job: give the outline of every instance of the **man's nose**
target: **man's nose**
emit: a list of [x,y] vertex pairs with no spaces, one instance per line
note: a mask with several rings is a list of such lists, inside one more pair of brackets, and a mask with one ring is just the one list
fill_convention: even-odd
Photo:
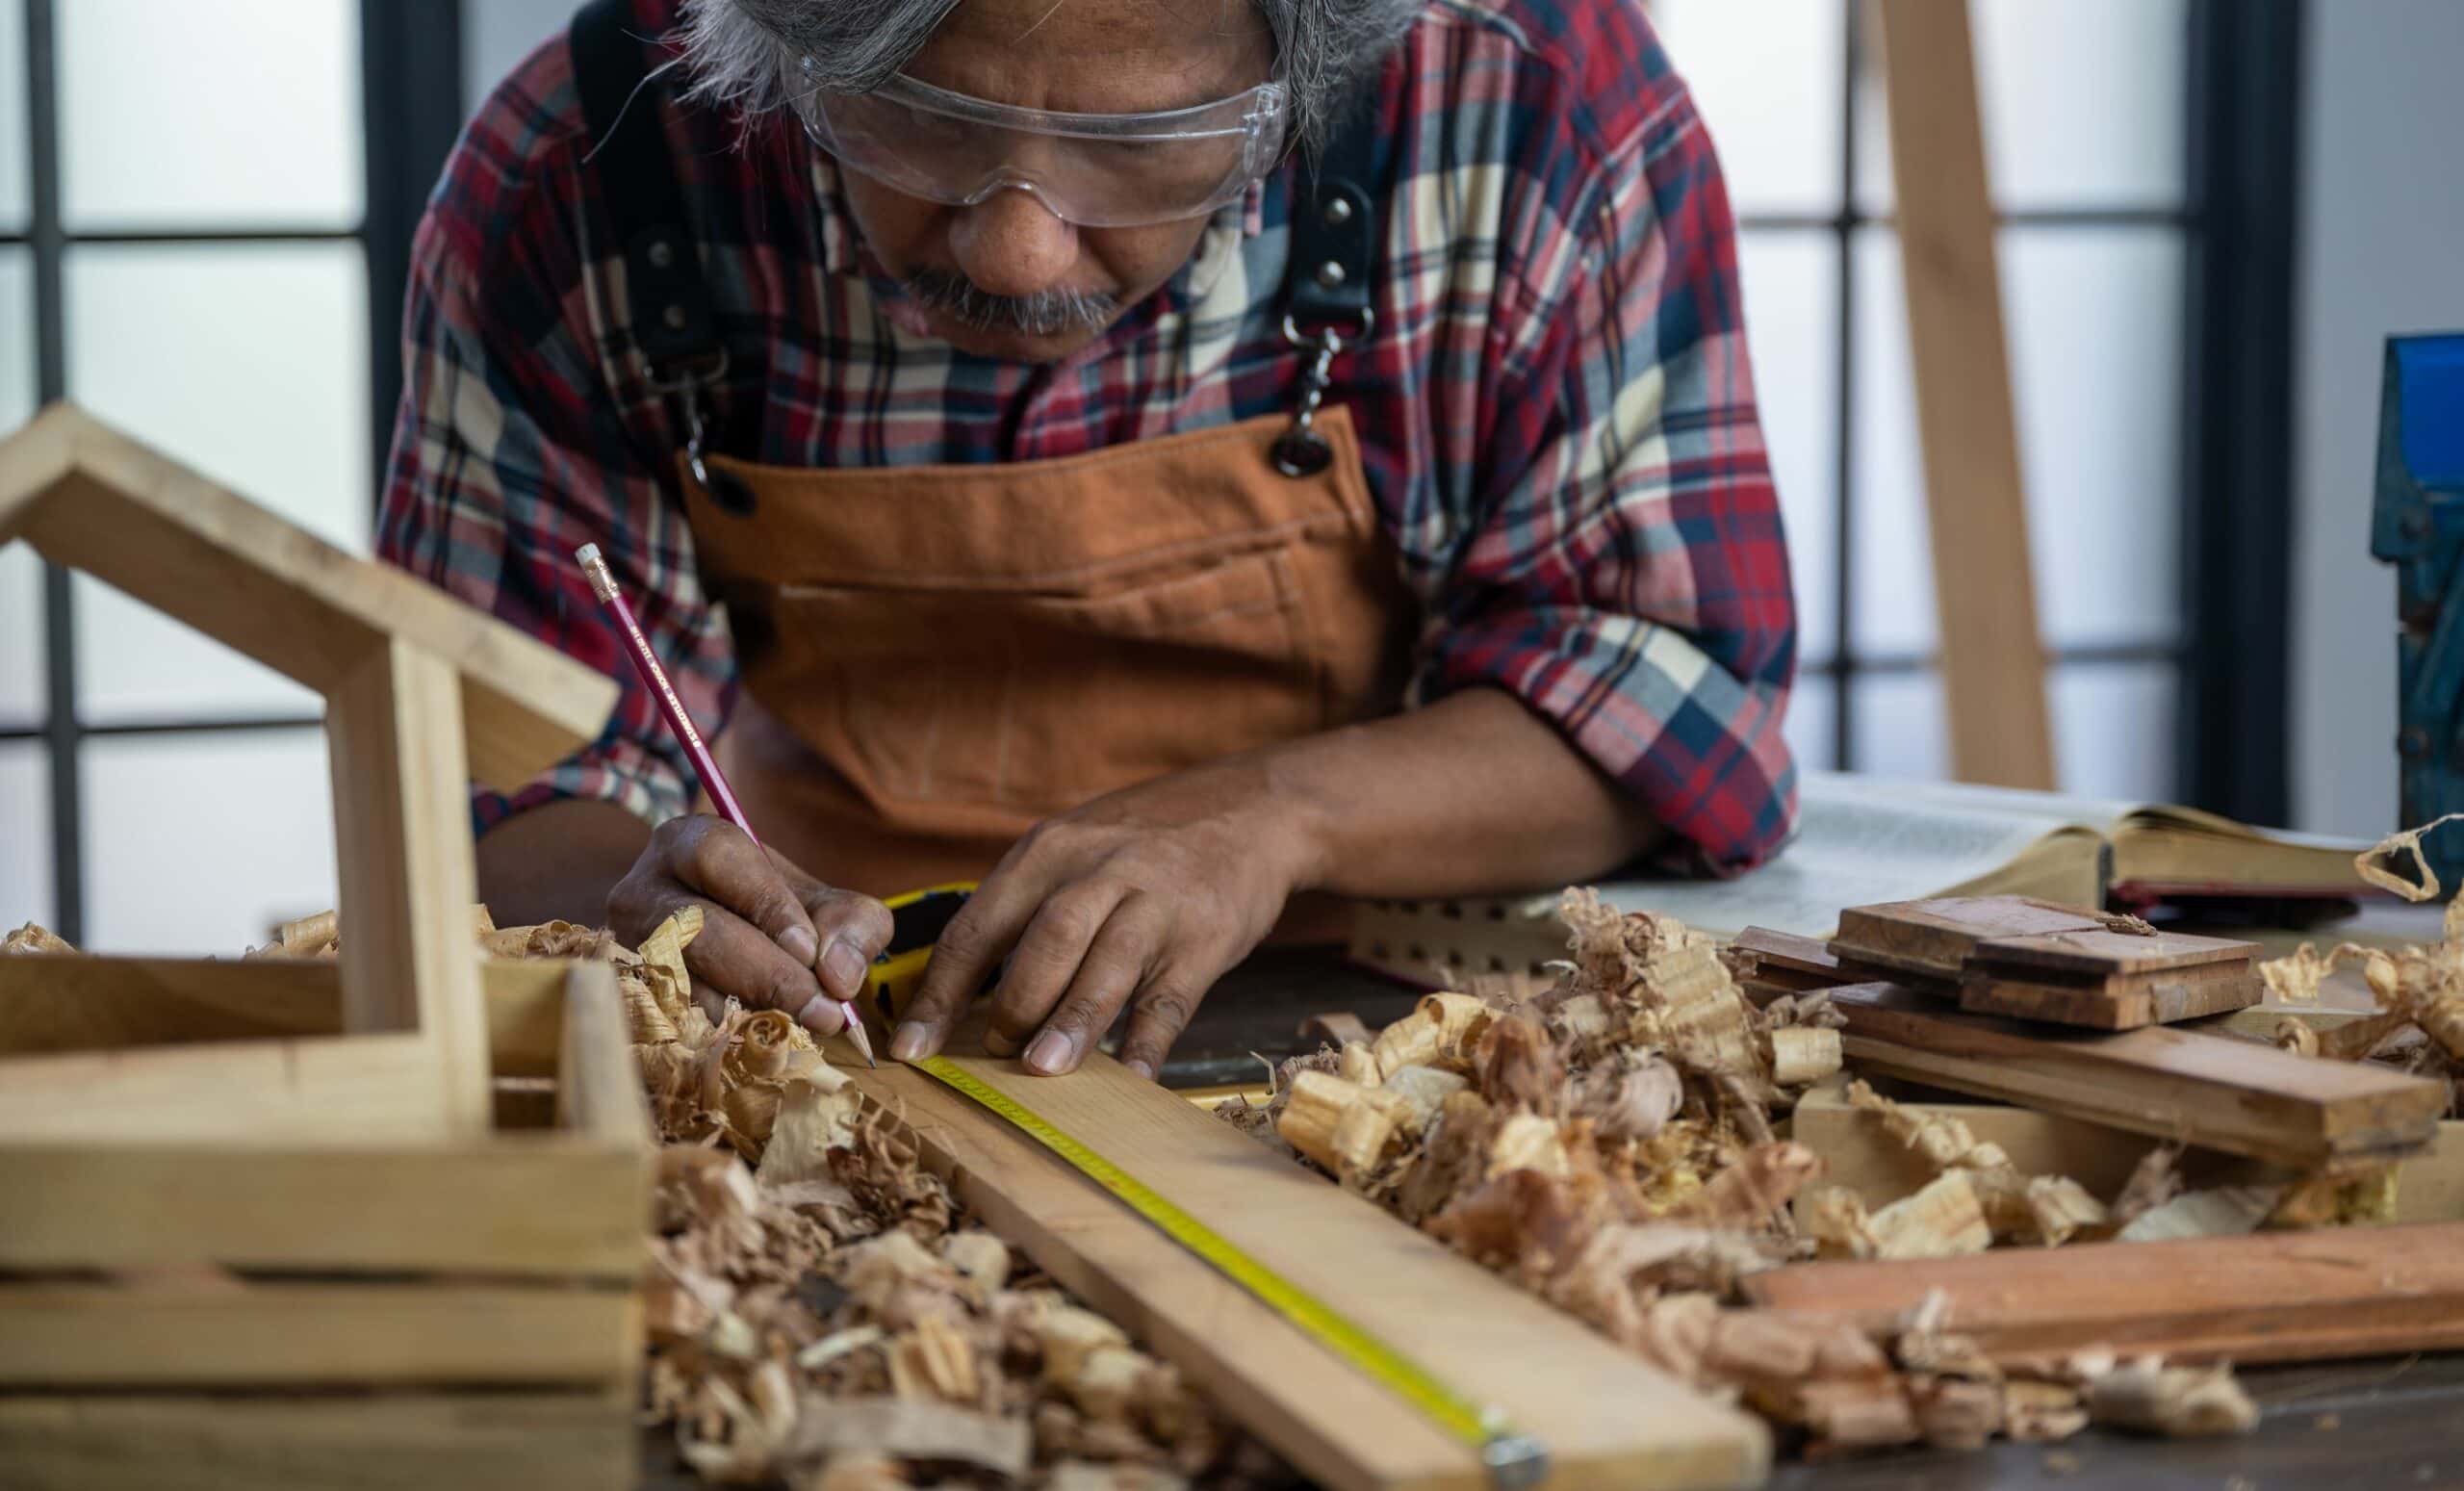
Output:
[[1051,212],[1030,191],[1001,190],[981,203],[955,209],[949,232],[950,247],[960,271],[982,291],[998,296],[1022,297],[1063,286],[1078,255],[1077,230]]

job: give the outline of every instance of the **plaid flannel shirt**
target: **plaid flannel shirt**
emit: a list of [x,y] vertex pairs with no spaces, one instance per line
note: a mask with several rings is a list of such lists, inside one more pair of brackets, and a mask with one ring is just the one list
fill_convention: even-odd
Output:
[[[1339,361],[1333,397],[1350,405],[1374,497],[1424,613],[1412,702],[1479,683],[1506,688],[1550,721],[1672,832],[1691,861],[1727,873],[1765,859],[1792,829],[1796,773],[1780,729],[1796,661],[1789,568],[1747,359],[1731,211],[1710,141],[1634,0],[1433,0],[1383,71],[1374,102],[1395,157],[1372,337]],[[624,321],[619,260],[566,48],[556,38],[499,87],[466,129],[418,231],[405,328],[405,380],[377,536],[384,557],[622,680],[625,697],[601,739],[517,795],[475,794],[479,826],[554,796],[610,799],[654,821],[687,806],[687,769],[569,558],[580,542],[600,542],[700,728],[723,726],[737,683],[725,619],[701,587],[678,483],[680,410],[652,384]],[[724,118],[656,90],[632,106],[660,109],[731,357],[719,448],[759,462],[822,468],[1053,458],[1290,409],[1301,362],[1278,329],[1295,167],[1276,172],[1211,222],[1189,266],[1085,350],[1051,368],[1001,364],[893,338],[881,307],[899,293],[863,250],[830,162],[786,120]],[[642,36],[667,33],[677,0],[635,0]]]

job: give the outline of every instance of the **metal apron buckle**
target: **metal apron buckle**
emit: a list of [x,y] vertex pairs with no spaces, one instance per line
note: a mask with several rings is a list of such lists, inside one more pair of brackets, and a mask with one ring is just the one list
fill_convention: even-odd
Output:
[[722,348],[713,359],[706,359],[701,367],[673,376],[660,376],[654,368],[649,386],[658,395],[678,397],[683,405],[687,437],[684,452],[689,473],[716,506],[736,517],[750,516],[755,506],[754,495],[745,485],[723,473],[714,476],[706,463],[706,424],[702,392],[721,382],[731,367],[727,352]]
[[[1285,315],[1281,330],[1288,345],[1313,354],[1302,374],[1300,393],[1292,427],[1275,441],[1270,451],[1273,467],[1284,476],[1296,478],[1314,476],[1325,470],[1334,457],[1330,445],[1315,429],[1315,419],[1331,383],[1330,365],[1348,343],[1332,326],[1321,327],[1313,336],[1302,333],[1292,314]],[[1373,311],[1364,306],[1350,339],[1356,342],[1369,336],[1375,323]]]

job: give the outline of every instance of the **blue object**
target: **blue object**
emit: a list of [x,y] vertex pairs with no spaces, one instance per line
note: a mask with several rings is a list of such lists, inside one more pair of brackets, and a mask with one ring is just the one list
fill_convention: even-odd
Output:
[[[2464,808],[2464,334],[2390,338],[2387,345],[2372,533],[2372,554],[2398,567],[2400,821],[2411,826]],[[2444,832],[2426,840],[2422,848],[2433,871],[2451,891],[2464,876],[2464,835]]]

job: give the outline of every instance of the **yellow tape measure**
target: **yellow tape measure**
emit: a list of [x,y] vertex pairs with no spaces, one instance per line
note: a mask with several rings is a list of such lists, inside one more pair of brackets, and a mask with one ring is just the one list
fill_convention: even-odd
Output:
[[1499,1412],[1476,1405],[1314,1296],[1248,1255],[1121,1169],[1021,1103],[940,1056],[910,1064],[1006,1119],[1098,1184],[1188,1250],[1251,1293],[1270,1308],[1417,1408],[1450,1436],[1478,1452],[1495,1486],[1506,1491],[1539,1485],[1548,1476],[1547,1451],[1537,1440],[1509,1431]]

